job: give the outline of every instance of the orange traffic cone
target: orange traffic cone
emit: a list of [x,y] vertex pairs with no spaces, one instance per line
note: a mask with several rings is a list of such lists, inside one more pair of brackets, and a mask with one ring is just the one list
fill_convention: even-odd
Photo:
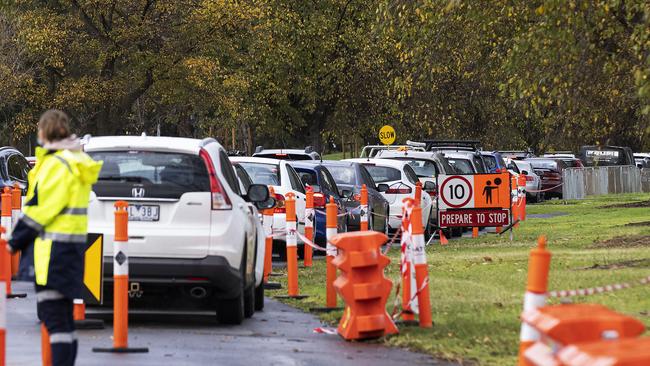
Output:
[[418,300],[419,318],[419,324],[421,328],[432,328],[432,323],[431,308],[430,301],[428,269],[426,259],[424,235],[424,231],[422,223],[422,216],[421,207],[415,206],[412,211],[412,215],[410,216],[412,243],[412,262],[415,267],[416,281],[416,291]]
[[440,241],[440,245],[446,245],[448,244],[448,240],[445,235],[443,230],[441,228],[439,231]]

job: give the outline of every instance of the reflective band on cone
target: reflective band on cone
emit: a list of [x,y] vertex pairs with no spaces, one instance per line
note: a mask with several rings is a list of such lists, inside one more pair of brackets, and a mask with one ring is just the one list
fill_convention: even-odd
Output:
[[336,279],[336,268],[332,263],[333,258],[337,255],[337,248],[330,242],[337,233],[337,207],[333,196],[329,196],[329,201],[326,205],[326,242],[327,240],[326,249],[326,307],[333,308],[337,306],[337,295],[334,286],[334,282]]
[[368,218],[369,214],[368,209],[368,193],[367,186],[363,183],[360,193],[360,230],[365,231],[369,229],[369,225]]
[[[313,242],[314,238],[314,233],[313,233],[315,214],[313,198],[313,188],[309,185],[306,190],[306,200],[304,234],[307,239]],[[305,267],[311,267],[313,264],[312,258],[313,256],[313,248],[309,245],[304,245],[304,250],[303,263]]]
[[419,311],[419,324],[421,328],[432,328],[432,321],[430,299],[429,288],[428,284],[429,280],[425,249],[424,232],[422,224],[422,214],[420,206],[415,206],[410,217],[412,232],[411,231],[412,241],[411,251],[412,257],[412,262],[415,267],[416,283],[416,287]]
[[[548,278],[550,267],[551,253],[546,250],[546,237],[541,235],[538,239],[538,247],[531,250],[529,259],[527,283],[526,293],[524,299],[524,312],[536,309],[545,305],[548,288]],[[520,337],[520,343],[518,359],[518,365],[531,365],[531,363],[525,359],[524,353],[535,341],[539,340],[540,336],[539,332],[527,324],[522,322]]]
[[298,284],[297,253],[296,211],[295,194],[290,192],[286,194],[285,206],[286,210],[286,243],[287,265],[288,287],[288,296],[299,296]]

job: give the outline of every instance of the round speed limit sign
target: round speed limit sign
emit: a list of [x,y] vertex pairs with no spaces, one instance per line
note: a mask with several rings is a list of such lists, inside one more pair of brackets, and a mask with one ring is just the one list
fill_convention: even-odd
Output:
[[443,181],[439,194],[443,202],[448,206],[452,208],[462,208],[467,206],[473,200],[473,194],[472,185],[468,179],[462,176],[450,176]]

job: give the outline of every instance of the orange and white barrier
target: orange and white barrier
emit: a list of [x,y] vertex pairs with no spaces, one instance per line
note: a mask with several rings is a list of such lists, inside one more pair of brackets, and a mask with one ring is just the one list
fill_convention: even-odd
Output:
[[337,254],[337,248],[330,242],[337,234],[337,206],[335,202],[334,197],[330,196],[329,201],[326,205],[326,238],[327,242],[326,247],[326,308],[336,308],[337,304],[337,299],[336,290],[334,286],[334,282],[336,279],[336,268],[332,262]]
[[[0,282],[0,366],[4,366],[6,361],[6,301],[7,295],[6,290],[6,286],[2,283],[5,279],[3,278]],[[0,251],[7,252],[5,248],[7,244],[4,239],[0,239]]]
[[369,221],[368,192],[367,188],[365,184],[363,184],[360,192],[360,231],[365,231],[369,229]]
[[114,204],[115,210],[115,227],[113,249],[113,274],[114,278],[113,301],[114,310],[113,331],[113,348],[94,348],[92,352],[142,353],[148,352],[148,348],[130,348],[128,345],[128,326],[129,276],[128,243],[129,238],[128,231],[128,203],[124,201],[119,201]]
[[[307,239],[312,243],[314,239],[314,223],[315,219],[314,198],[314,194],[312,186],[306,186],[306,198],[305,217],[304,234]],[[303,263],[305,267],[312,267],[313,263],[313,251],[312,246],[306,244],[304,247],[304,252]]]
[[432,323],[431,308],[430,301],[428,268],[427,266],[425,249],[424,230],[422,224],[422,208],[417,204],[412,210],[410,217],[411,235],[411,257],[415,272],[416,280],[416,284],[419,314],[418,315],[420,328],[432,328]]
[[[5,187],[1,195],[0,208],[1,206],[0,215],[1,215],[0,224],[4,229],[2,232],[1,236],[4,241],[7,241],[11,234],[12,226],[12,195],[9,187]],[[0,258],[1,274],[3,282],[5,280],[6,295],[10,296],[12,292],[11,285],[12,270],[11,267],[11,255],[2,247]]]
[[[15,183],[11,191],[12,197],[12,216],[11,214],[12,221],[12,225],[16,224],[20,216],[22,207],[22,191],[17,183]],[[19,268],[20,258],[20,252],[12,254],[11,260],[11,264],[12,276],[16,276],[18,272]]]
[[402,216],[402,234],[400,243],[401,251],[401,260],[400,264],[402,295],[402,312],[401,316],[404,321],[413,321],[415,318],[413,306],[417,306],[416,299],[412,299],[411,246],[411,215],[414,204],[414,200],[410,198],[405,198],[403,201]]
[[[526,293],[524,299],[524,312],[529,312],[544,306],[546,302],[548,289],[548,281],[551,258],[551,253],[546,249],[547,241],[545,236],[538,237],[538,244],[537,248],[532,249],[529,257],[528,274]],[[520,342],[518,364],[519,366],[526,365],[532,365],[524,357],[525,351],[540,339],[540,333],[534,328],[526,323],[522,323],[520,337]]]
[[285,204],[286,212],[286,248],[287,264],[288,286],[288,297],[294,297],[299,295],[298,282],[298,276],[297,239],[297,230],[296,213],[295,194],[290,192],[286,194]]
[[519,213],[519,218],[522,222],[526,220],[526,176],[522,175],[520,175],[518,181],[520,190]]

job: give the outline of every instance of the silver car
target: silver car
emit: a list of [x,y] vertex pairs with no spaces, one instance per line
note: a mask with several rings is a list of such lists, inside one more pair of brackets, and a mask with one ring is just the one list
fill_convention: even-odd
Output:
[[537,175],[529,162],[521,160],[516,160],[506,159],[509,166],[512,162],[517,169],[517,174],[524,174],[526,177],[526,197],[528,201],[533,203],[541,201],[544,196],[542,192],[540,192],[542,187],[541,178]]

